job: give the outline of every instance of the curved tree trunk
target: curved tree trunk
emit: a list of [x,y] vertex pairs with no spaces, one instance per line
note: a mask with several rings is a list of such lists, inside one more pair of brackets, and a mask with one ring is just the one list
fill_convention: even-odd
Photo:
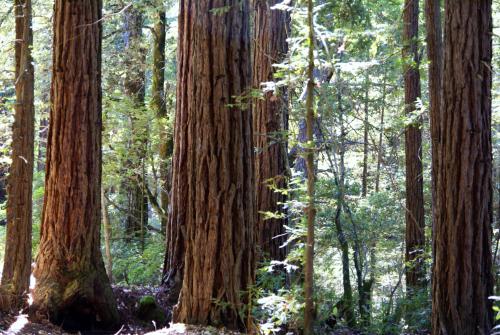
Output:
[[249,0],[229,0],[214,2],[191,0],[182,0],[180,4],[179,27],[177,108],[175,132],[175,146],[173,166],[172,211],[170,222],[170,237],[169,245],[170,253],[169,272],[183,273],[182,288],[178,304],[174,310],[174,322],[220,325],[244,330],[248,317],[240,314],[249,300],[248,289],[254,280],[255,251],[254,220],[254,190],[251,106],[247,95],[251,86],[249,6]]
[[425,247],[425,226],[423,184],[422,147],[422,120],[421,116],[416,117],[412,115],[416,110],[417,101],[421,95],[418,48],[418,34],[419,0],[405,0],[403,16],[404,24],[403,41],[404,45],[403,54],[405,65],[404,69],[405,91],[405,107],[407,116],[416,119],[406,127],[405,134],[406,180],[406,249],[405,260],[407,265],[406,272],[406,282],[409,295],[412,295],[414,291],[425,287],[425,269],[423,256]]
[[[264,92],[264,99],[255,99],[253,107],[254,144],[256,148],[255,165],[256,205],[258,218],[257,223],[259,243],[262,258],[274,260],[283,260],[286,256],[286,249],[281,247],[286,240],[285,218],[267,218],[264,212],[283,214],[283,204],[287,199],[279,190],[286,189],[287,170],[287,159],[286,136],[284,132],[288,129],[287,118],[287,94],[286,89],[280,88],[274,91]],[[273,64],[281,63],[286,57],[288,50],[287,38],[290,28],[290,17],[289,12],[270,8],[282,0],[275,0],[269,1],[255,0],[253,62],[253,85],[255,89],[261,87],[263,82],[274,82],[274,71]]]
[[101,17],[102,4],[100,0],[71,1],[55,0],[53,49],[54,55],[51,94],[51,108],[47,155],[45,199],[42,218],[40,247],[35,270],[36,284],[33,296],[34,300],[32,311],[36,316],[44,318],[48,316],[51,321],[70,330],[74,329],[111,328],[118,323],[118,315],[115,302],[103,262],[100,247],[101,204],[100,200],[101,170],[101,43],[102,36]]
[[492,48],[492,0],[445,0],[445,18],[443,100],[440,128],[441,140],[438,152],[438,177],[436,183],[439,208],[435,208],[435,256],[433,272],[433,335],[456,335],[489,334],[492,326],[492,308],[488,297],[493,291],[491,244],[492,197],[491,95],[492,75],[491,70]]
[[32,188],[34,161],[34,70],[31,53],[32,42],[33,42],[31,25],[32,11],[31,0],[15,0],[16,32],[15,60],[16,64],[16,102],[13,128],[12,157],[12,163],[10,167],[8,181],[7,218],[7,231],[4,264],[1,284],[13,298],[10,308],[21,307],[28,292],[31,269],[31,249],[32,243],[31,239],[32,223]]

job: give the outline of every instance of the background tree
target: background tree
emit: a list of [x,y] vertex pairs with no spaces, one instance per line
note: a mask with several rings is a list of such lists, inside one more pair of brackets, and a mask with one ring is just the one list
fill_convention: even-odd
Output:
[[[428,59],[430,60],[428,69],[429,75],[428,83],[429,99],[429,105],[430,125],[432,152],[432,184],[436,185],[438,174],[439,152],[440,138],[441,140],[440,129],[442,91],[443,53],[443,44],[440,1],[436,0],[425,0],[425,7],[426,37]],[[433,214],[436,207],[440,206],[436,203],[439,199],[436,193],[438,188],[432,186]],[[433,217],[433,223],[435,218]]]
[[137,114],[144,113],[146,88],[145,63],[145,53],[143,47],[143,35],[142,31],[144,23],[143,10],[139,4],[134,4],[123,13],[123,41],[124,47],[123,64],[127,69],[123,81],[123,87],[129,106],[128,119],[131,136],[127,139],[128,152],[125,163],[128,178],[122,182],[126,192],[127,207],[128,214],[126,224],[127,238],[137,238],[140,242],[143,249],[148,217],[148,199],[145,187],[145,167],[146,151],[148,139],[148,125],[145,118]]
[[34,300],[32,310],[37,316],[48,316],[50,320],[68,329],[88,329],[94,327],[110,328],[118,323],[118,315],[114,298],[105,270],[100,249],[100,232],[101,210],[100,198],[101,172],[101,13],[102,4],[99,0],[72,2],[56,0],[54,10],[54,37],[53,42],[54,58],[51,97],[50,129],[48,138],[45,199],[42,220],[40,247],[35,270],[36,286],[33,295]]
[[244,307],[249,301],[249,289],[254,281],[255,251],[254,222],[254,186],[251,107],[249,103],[251,83],[249,1],[226,0],[218,4],[193,0],[182,0],[180,4],[179,25],[177,108],[175,130],[175,146],[173,164],[172,212],[169,226],[177,231],[170,235],[170,256],[177,258],[170,266],[171,271],[183,270],[183,279],[179,302],[174,311],[174,321],[198,324],[224,325],[234,329],[244,329],[249,319],[249,310]]
[[32,6],[30,0],[16,0],[14,4],[16,21],[16,35],[15,58],[16,68],[15,75],[16,99],[14,121],[12,132],[13,139],[12,148],[12,161],[9,171],[8,186],[6,251],[1,284],[13,298],[11,308],[19,307],[24,303],[23,299],[27,296],[31,272],[32,192],[34,157],[34,70],[31,52],[33,42],[32,23]]
[[315,40],[313,15],[313,0],[309,0],[307,4],[307,10],[308,42],[309,46],[308,53],[307,82],[306,116],[307,139],[305,156],[307,171],[307,206],[305,211],[307,223],[307,230],[305,251],[304,266],[305,278],[304,285],[305,297],[304,320],[304,331],[305,335],[309,335],[313,334],[314,311],[314,298],[313,294],[314,278],[314,255],[315,233],[315,218],[316,214],[315,201],[315,185],[316,181],[315,168],[314,135],[315,112],[314,107],[314,88],[315,84],[314,71],[315,66],[314,61],[314,44]]
[[161,231],[166,232],[168,221],[168,213],[170,186],[169,158],[171,157],[173,148],[173,138],[169,132],[168,125],[168,114],[166,101],[165,84],[165,74],[166,58],[165,54],[166,34],[166,17],[164,4],[160,1],[157,5],[157,10],[153,13],[154,23],[152,32],[153,38],[153,68],[151,89],[152,93],[151,104],[156,113],[160,131],[159,132],[160,185],[159,185],[161,216]]
[[443,109],[440,122],[440,143],[438,151],[438,177],[435,185],[439,206],[435,210],[436,216],[434,238],[435,255],[433,273],[433,334],[468,334],[489,333],[492,326],[492,311],[488,296],[492,294],[493,288],[491,245],[491,216],[492,194],[491,179],[492,169],[491,118],[492,2],[488,0],[476,1],[445,1],[445,19],[443,97]]
[[422,120],[418,110],[418,104],[421,94],[419,67],[418,32],[419,22],[419,0],[405,0],[403,16],[403,50],[405,93],[405,109],[409,124],[405,130],[406,184],[406,235],[405,239],[406,245],[406,255],[405,259],[407,263],[406,278],[409,294],[416,290],[425,286],[425,273],[423,256],[425,245],[425,229],[422,158]]

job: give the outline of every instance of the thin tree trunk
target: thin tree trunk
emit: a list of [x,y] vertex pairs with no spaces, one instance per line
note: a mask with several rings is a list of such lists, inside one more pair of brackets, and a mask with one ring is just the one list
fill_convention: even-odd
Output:
[[383,85],[382,92],[382,102],[380,118],[380,129],[378,145],[377,162],[376,178],[375,185],[375,191],[377,194],[380,190],[380,186],[381,168],[383,157],[384,152],[383,147],[383,142],[385,122],[384,117],[385,119],[385,107],[387,91],[386,81],[387,79],[387,75],[385,71],[384,73]]
[[365,86],[364,109],[364,132],[363,155],[363,162],[362,183],[362,197],[367,197],[368,179],[368,169],[369,137],[369,75],[367,71],[365,82],[366,88]]
[[[287,93],[286,89],[281,88],[270,92],[264,92],[264,99],[255,99],[253,107],[254,145],[256,147],[255,166],[256,202],[258,219],[257,223],[259,243],[261,251],[261,257],[273,260],[283,260],[286,256],[286,249],[281,247],[286,240],[285,218],[267,218],[265,213],[270,212],[283,214],[282,204],[286,201],[286,197],[279,190],[285,189],[288,169],[287,164],[286,131],[288,127],[286,123]],[[282,0],[275,0],[267,1],[257,0],[254,5],[254,9],[253,84],[255,88],[261,87],[262,82],[273,82],[275,70],[272,64],[281,63],[287,55],[288,49],[287,39],[290,28],[290,17],[289,12],[270,8]]]
[[307,178],[307,206],[306,210],[307,220],[307,236],[305,248],[305,263],[304,267],[305,273],[304,289],[305,293],[304,326],[304,335],[314,335],[313,326],[315,310],[313,293],[314,280],[314,263],[315,221],[316,212],[315,203],[315,184],[316,180],[314,164],[315,159],[314,140],[314,126],[315,122],[314,101],[314,39],[313,0],[308,0],[308,8],[307,23],[309,31],[308,36],[308,58],[307,81],[306,116],[307,138],[306,156]]
[[101,75],[102,2],[98,0],[76,1],[56,0],[54,10],[54,34],[53,43],[54,57],[51,93],[51,113],[48,139],[45,196],[42,218],[40,243],[35,270],[36,284],[33,295],[32,315],[37,318],[47,318],[69,330],[90,330],[96,328],[111,328],[117,325],[119,317],[110,284],[106,274],[100,248],[101,203],[100,199],[101,177],[101,110]]
[[406,0],[403,15],[404,24],[403,39],[403,55],[405,63],[404,69],[405,91],[405,103],[406,115],[415,120],[405,128],[406,184],[406,235],[405,239],[406,247],[405,259],[406,263],[406,281],[408,292],[410,296],[417,290],[425,287],[425,267],[423,258],[425,245],[425,223],[423,189],[422,142],[422,117],[415,115],[417,101],[421,95],[419,68],[418,43],[418,32],[419,0]]
[[227,0],[216,3],[194,0],[182,0],[180,4],[179,27],[177,107],[175,130],[175,146],[173,164],[172,210],[169,226],[169,258],[166,271],[174,281],[172,287],[176,288],[175,278],[182,274],[183,278],[179,302],[174,311],[173,321],[196,324],[224,325],[230,329],[250,330],[251,312],[249,290],[254,281],[255,263],[255,242],[254,181],[251,108],[248,94],[251,86],[249,0]]
[[492,51],[492,0],[465,0],[459,1],[445,0],[444,70],[443,75],[443,108],[440,121],[440,140],[438,150],[436,193],[439,207],[435,208],[435,232],[433,280],[433,326],[432,335],[457,335],[488,334],[491,330],[493,318],[491,303],[487,298],[493,291],[492,257],[491,251],[492,189],[491,97],[492,73],[491,69]]
[[[343,294],[342,299],[343,315],[347,323],[351,327],[355,327],[356,323],[354,312],[353,295],[350,277],[349,248],[341,220],[341,216],[343,205],[343,197],[344,199],[343,190],[343,176],[342,167],[340,167],[341,171],[341,175],[338,186],[338,191],[336,215],[334,220],[341,252],[342,262],[342,272]],[[341,165],[344,157],[340,157]],[[340,156],[344,156],[342,152]]]
[[106,270],[107,275],[109,279],[110,283],[113,283],[113,277],[112,270],[113,266],[111,250],[112,230],[111,225],[108,208],[108,205],[104,187],[101,187],[101,196],[102,216],[102,220],[104,231],[105,250]]
[[[350,276],[349,245],[344,230],[342,219],[342,212],[344,211],[345,199],[345,159],[346,145],[345,140],[346,132],[344,120],[344,112],[342,96],[343,86],[341,78],[341,71],[337,68],[337,95],[336,95],[338,114],[338,125],[340,128],[340,133],[338,137],[339,145],[339,153],[338,170],[335,179],[337,190],[336,198],[337,206],[334,220],[342,257],[343,291],[342,304],[343,314],[349,327],[356,327],[356,321],[354,311],[354,303]],[[332,169],[334,169],[335,164],[329,157]],[[340,54],[340,61],[343,61],[343,51]]]
[[145,72],[144,68],[145,60],[145,53],[141,45],[143,36],[142,29],[144,20],[142,10],[136,6],[132,6],[125,12],[124,19],[124,40],[125,46],[124,65],[127,69],[124,81],[124,90],[132,106],[129,117],[131,135],[128,146],[129,155],[125,165],[130,173],[129,177],[124,183],[127,194],[128,205],[127,205],[129,213],[126,223],[126,232],[129,239],[134,237],[139,239],[141,246],[144,246],[145,228],[148,224],[148,201],[146,192],[142,185],[143,175],[142,171],[145,163],[148,131],[147,130],[147,124],[142,117],[138,116],[142,112],[145,102]]
[[19,307],[26,303],[25,299],[28,293],[32,259],[31,250],[32,242],[31,238],[32,226],[32,188],[34,161],[34,70],[31,52],[33,37],[31,25],[32,19],[32,11],[31,0],[16,0],[14,4],[16,20],[16,34],[15,57],[16,68],[15,76],[16,99],[14,121],[12,132],[13,139],[12,146],[12,163],[10,167],[8,181],[7,218],[7,230],[5,256],[1,284],[13,298],[10,308]]
[[440,130],[441,126],[443,93],[442,89],[443,71],[443,44],[441,10],[440,0],[425,0],[425,7],[426,34],[427,50],[427,54],[429,62],[428,73],[429,111],[431,142],[431,160],[432,164],[431,169],[432,193],[432,246],[433,268],[435,265],[435,247],[436,239],[435,234],[436,230],[435,226],[438,219],[437,214],[441,205],[439,204],[440,198],[437,193],[437,187],[440,168],[438,167],[440,154],[441,136]]
[[41,113],[39,122],[38,131],[38,146],[36,168],[38,172],[44,171],[45,169],[46,154],[47,140],[49,121],[48,119],[49,109],[47,109]]
[[[428,70],[429,74],[428,85],[430,105],[429,107],[430,115],[430,120],[432,163],[432,202],[433,214],[436,207],[439,207],[435,184],[437,183],[439,157],[440,133],[440,129],[442,93],[443,57],[443,43],[441,17],[441,11],[440,0],[425,0],[425,10],[427,51],[429,62],[429,66]],[[433,221],[436,219],[433,216]]]
[[166,33],[166,18],[165,9],[162,2],[160,2],[157,9],[154,14],[153,39],[153,52],[152,95],[151,105],[156,114],[157,119],[160,131],[159,136],[160,142],[159,149],[160,169],[160,176],[159,190],[160,200],[159,204],[164,215],[160,217],[162,231],[166,232],[168,221],[168,212],[170,187],[169,158],[171,156],[173,147],[172,138],[169,133],[167,123],[168,119],[167,108],[165,97],[165,55]]

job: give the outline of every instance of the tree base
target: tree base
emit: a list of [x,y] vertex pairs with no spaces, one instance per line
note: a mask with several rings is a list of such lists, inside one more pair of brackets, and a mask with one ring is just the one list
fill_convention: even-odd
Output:
[[92,280],[87,277],[86,279],[69,281],[64,287],[56,284],[54,280],[46,279],[38,283],[34,295],[34,302],[30,309],[30,316],[36,320],[45,319],[67,331],[81,331],[114,330],[119,327],[119,317],[114,297],[111,290],[109,283],[104,283],[94,277]]

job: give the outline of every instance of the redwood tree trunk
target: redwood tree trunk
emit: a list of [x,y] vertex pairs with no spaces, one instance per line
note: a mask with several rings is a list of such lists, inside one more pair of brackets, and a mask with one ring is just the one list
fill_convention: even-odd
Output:
[[35,270],[36,284],[33,296],[32,310],[37,317],[44,318],[48,316],[51,321],[68,329],[110,328],[118,323],[118,315],[114,298],[105,270],[100,249],[101,204],[100,200],[101,170],[101,45],[102,34],[101,19],[102,2],[98,0],[88,0],[76,1],[56,0],[54,10],[53,68],[51,92],[51,107],[47,154],[45,197],[42,219],[40,247]]
[[177,306],[174,311],[174,321],[197,324],[225,325],[230,328],[244,329],[250,315],[250,310],[245,310],[245,315],[241,314],[245,304],[249,303],[248,288],[254,282],[255,248],[254,223],[254,186],[251,108],[247,94],[251,86],[249,6],[249,0],[202,1],[194,0],[182,0],[180,4],[179,27],[177,104],[173,166],[172,212],[170,222],[169,250],[170,260],[168,267],[170,272],[183,272],[182,288]]
[[425,286],[425,270],[423,256],[425,245],[425,227],[423,185],[422,148],[422,134],[421,130],[422,122],[421,117],[412,115],[416,110],[416,104],[421,95],[418,48],[418,32],[419,0],[405,0],[403,17],[404,22],[403,41],[404,45],[403,54],[405,65],[404,69],[405,91],[405,107],[407,116],[415,120],[405,129],[406,182],[406,255],[405,260],[407,264],[406,273],[406,281],[409,295],[415,290]]
[[[287,129],[287,93],[285,89],[281,88],[274,91],[264,92],[264,99],[256,99],[253,106],[254,146],[256,147],[255,166],[256,203],[258,217],[257,222],[259,244],[261,251],[261,257],[272,260],[284,260],[286,253],[285,248],[280,248],[286,240],[285,218],[266,218],[265,212],[283,214],[283,204],[287,198],[279,190],[286,189],[287,167],[287,158],[286,137],[284,133]],[[281,0],[273,0],[269,1],[257,0],[254,4],[253,86],[257,88],[261,87],[263,82],[273,82],[275,70],[273,64],[281,63],[287,55],[288,49],[287,39],[290,26],[290,16],[288,11],[270,9],[274,5],[281,2]]]
[[12,163],[10,167],[8,181],[7,218],[7,228],[6,245],[1,284],[13,298],[10,308],[18,307],[22,305],[28,292],[31,269],[31,260],[32,202],[32,188],[34,161],[34,70],[31,49],[33,41],[31,24],[32,20],[32,11],[31,0],[16,0],[14,4],[16,21],[16,37],[15,56],[16,70],[15,74],[16,98],[14,121],[12,132]]
[[439,175],[439,152],[441,143],[440,124],[442,117],[442,102],[443,48],[443,44],[440,0],[425,0],[425,7],[426,33],[427,50],[427,54],[429,62],[428,73],[429,109],[429,113],[431,140],[431,145],[432,165],[431,169],[432,185],[432,244],[432,253],[433,261],[435,258],[435,227],[439,205],[440,198],[437,194],[437,182]]
[[432,198],[433,212],[440,206],[436,203],[439,199],[436,193],[436,187],[433,186],[437,183],[439,157],[440,131],[442,92],[443,58],[443,40],[442,35],[441,12],[440,0],[426,0],[425,5],[426,32],[427,51],[429,62],[428,74],[429,98],[429,105],[432,159]]
[[444,68],[443,87],[443,108],[440,125],[441,140],[438,152],[438,177],[436,183],[439,208],[435,208],[435,256],[433,272],[433,335],[457,335],[488,334],[492,326],[492,309],[488,297],[493,291],[491,243],[492,198],[491,95],[492,75],[491,70],[492,48],[492,0],[445,0]]

